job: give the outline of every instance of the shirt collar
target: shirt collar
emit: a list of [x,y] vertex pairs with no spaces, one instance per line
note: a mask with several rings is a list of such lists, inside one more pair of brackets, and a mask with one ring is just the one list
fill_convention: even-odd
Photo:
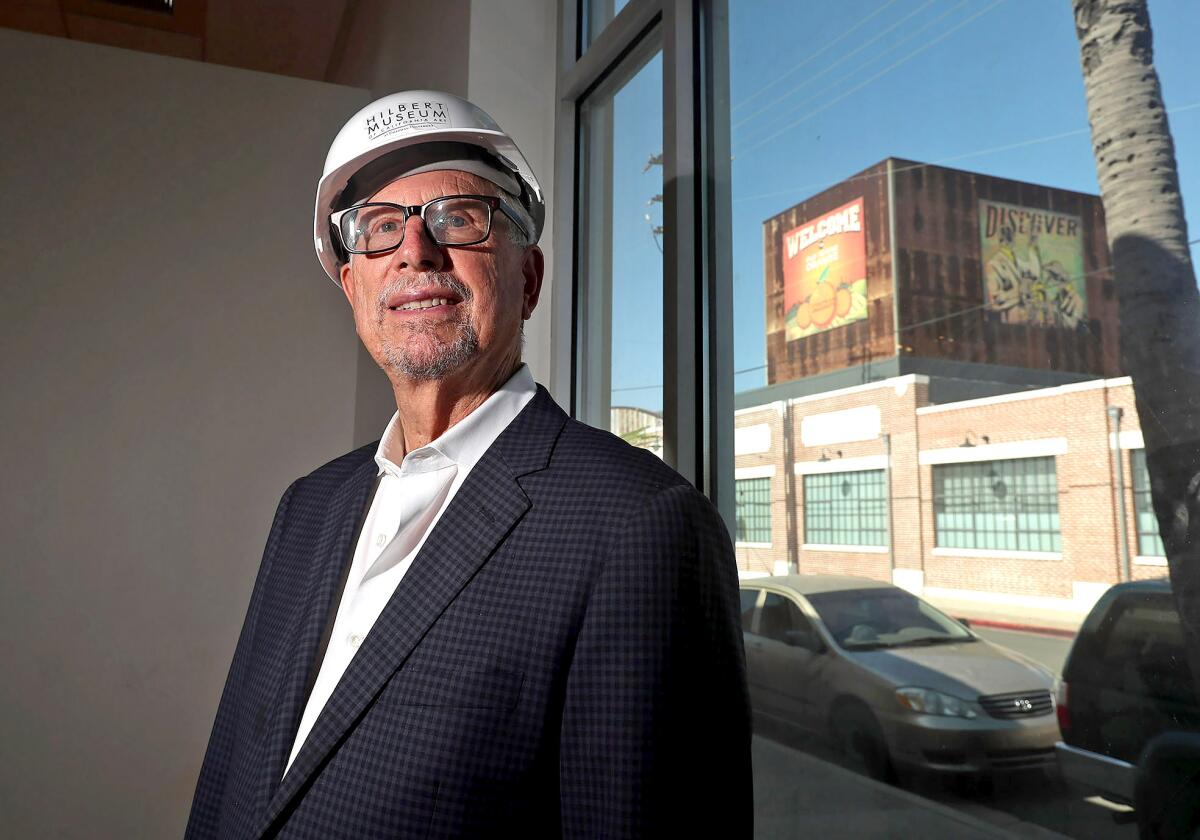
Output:
[[406,454],[398,465],[394,459],[404,450],[403,435],[398,412],[394,413],[383,434],[375,456],[379,474],[399,475],[417,472],[426,472],[457,464],[462,475],[469,471],[536,393],[536,385],[527,364],[522,364],[510,378],[480,406],[433,441]]

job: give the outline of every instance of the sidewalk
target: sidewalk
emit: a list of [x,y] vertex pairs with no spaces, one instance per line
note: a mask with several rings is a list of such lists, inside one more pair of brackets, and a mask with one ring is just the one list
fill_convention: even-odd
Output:
[[770,840],[825,838],[920,838],[924,840],[994,840],[998,838],[1062,838],[1054,832],[1014,819],[1004,827],[988,824],[972,816],[899,788],[885,785],[798,750],[756,735],[753,742],[755,805],[755,837]]
[[1016,630],[1068,637],[1075,637],[1088,611],[1070,607],[1019,605],[996,602],[982,599],[955,597],[926,593],[924,599],[942,611],[955,618],[964,618],[980,626]]

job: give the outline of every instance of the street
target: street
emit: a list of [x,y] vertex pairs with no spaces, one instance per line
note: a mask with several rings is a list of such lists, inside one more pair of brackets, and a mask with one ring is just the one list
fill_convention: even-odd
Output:
[[1013,650],[1049,668],[1055,675],[1059,676],[1073,640],[1059,636],[973,625],[972,629],[980,636],[993,643]]
[[[1124,810],[1104,802],[1070,791],[1058,776],[1037,772],[970,782],[933,778],[902,778],[899,783],[900,788],[951,808],[1017,836],[1061,836],[1102,840],[1134,840],[1138,834],[1134,824],[1118,824],[1113,818]],[[1060,636],[1005,629],[975,626],[974,631],[988,641],[1011,649],[1049,668],[1055,675],[1059,675],[1073,640]],[[841,758],[831,747],[756,716],[755,733],[829,762],[841,764]]]

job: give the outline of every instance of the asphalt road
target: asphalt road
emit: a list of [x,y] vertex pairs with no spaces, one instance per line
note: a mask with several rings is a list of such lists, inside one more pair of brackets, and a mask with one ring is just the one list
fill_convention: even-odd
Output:
[[1028,632],[998,629],[989,627],[975,626],[973,630],[984,639],[1015,651],[1047,667],[1056,675],[1061,675],[1062,668],[1072,643],[1072,639],[1059,636],[1037,634]]

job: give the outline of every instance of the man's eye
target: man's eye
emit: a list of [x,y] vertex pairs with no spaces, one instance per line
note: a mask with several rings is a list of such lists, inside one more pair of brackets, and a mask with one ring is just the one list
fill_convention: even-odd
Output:
[[439,223],[441,227],[453,227],[458,228],[466,226],[470,221],[461,215],[450,215],[448,216],[444,216],[439,219]]
[[371,226],[371,233],[378,235],[381,234],[393,233],[400,229],[400,225],[398,221],[393,219],[382,220]]

